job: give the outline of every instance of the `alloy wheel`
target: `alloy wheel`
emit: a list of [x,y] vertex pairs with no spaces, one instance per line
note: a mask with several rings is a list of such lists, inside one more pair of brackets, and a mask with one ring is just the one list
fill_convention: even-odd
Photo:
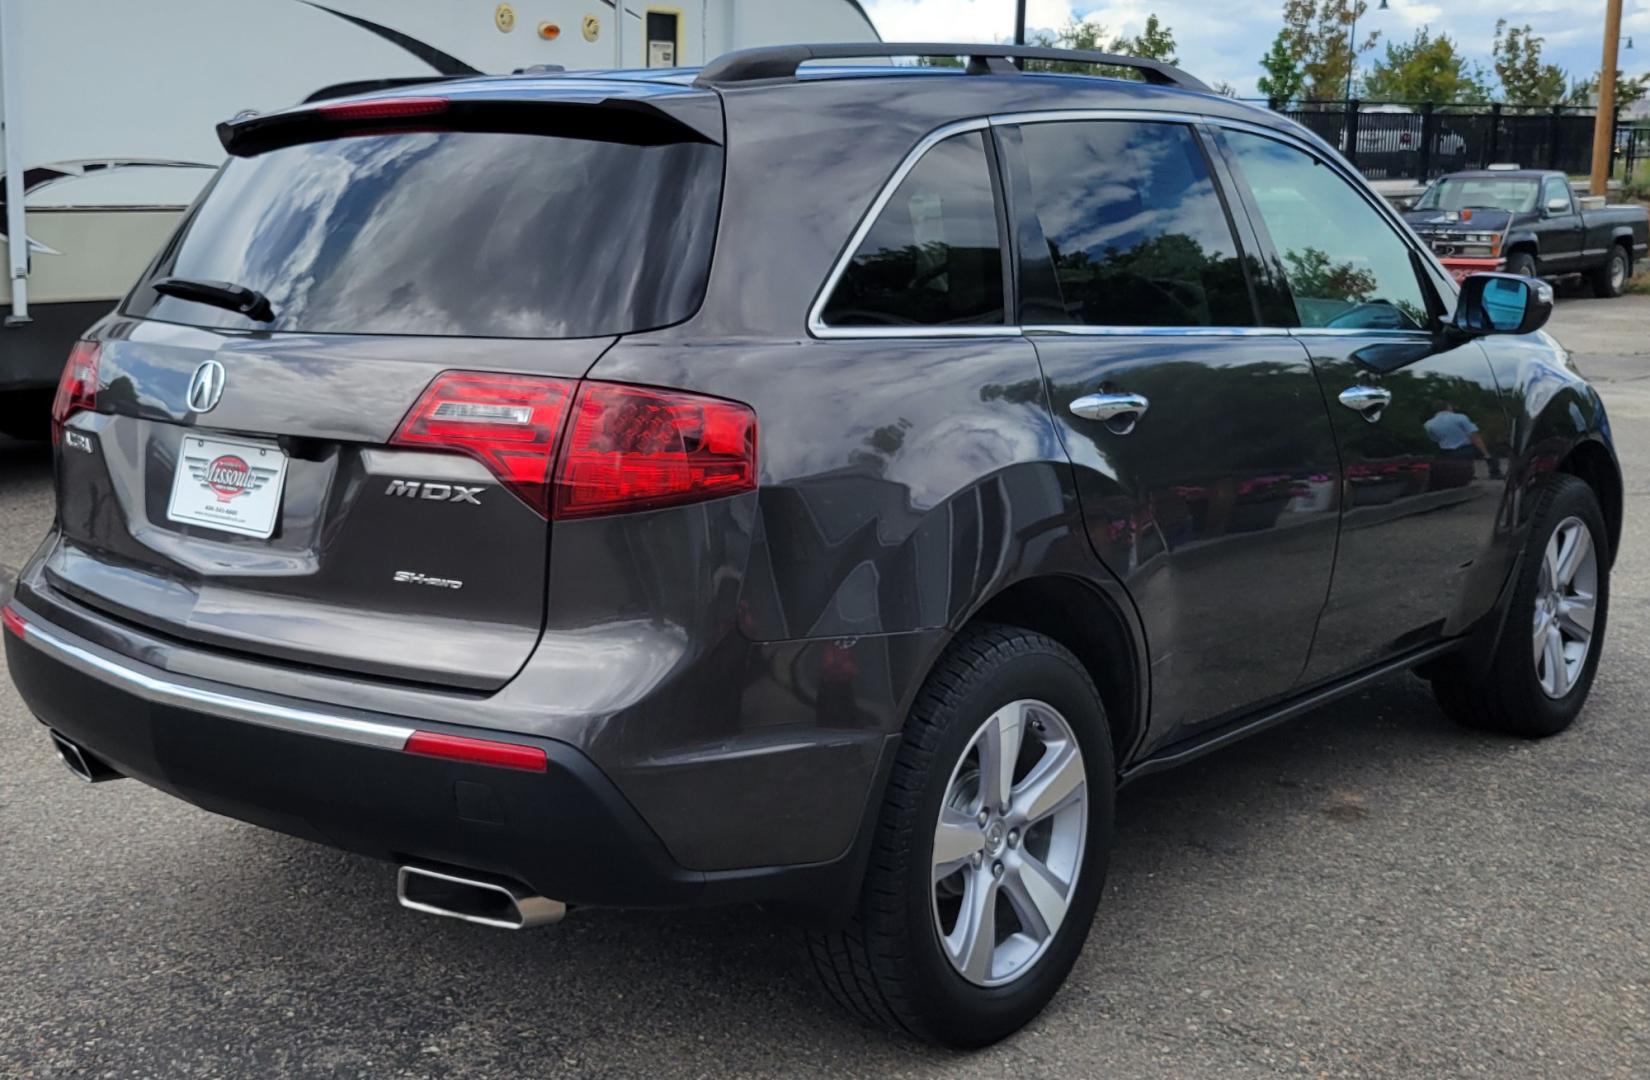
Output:
[[1537,586],[1532,629],[1532,649],[1538,682],[1546,696],[1555,699],[1565,698],[1580,677],[1592,643],[1598,579],[1597,551],[1585,522],[1572,515],[1559,523],[1546,544]]
[[1055,708],[1039,700],[1022,699],[1001,707],[976,731],[952,772],[935,831],[932,861],[931,909],[943,951],[957,971],[970,982],[984,986],[1002,985],[1024,975],[1040,960],[1060,928],[1072,900],[1083,858],[1089,812],[1089,792],[1081,748],[1068,722]]

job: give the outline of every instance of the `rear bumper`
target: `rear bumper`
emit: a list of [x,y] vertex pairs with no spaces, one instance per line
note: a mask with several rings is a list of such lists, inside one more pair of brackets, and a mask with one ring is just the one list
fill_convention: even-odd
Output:
[[[546,752],[546,773],[424,757],[401,749],[415,727],[406,720],[244,692],[175,675],[114,653],[22,610],[25,631],[5,633],[8,666],[19,691],[40,721],[128,776],[215,813],[386,860],[476,870],[515,879],[543,895],[571,904],[631,907],[687,907],[736,902],[763,902],[828,919],[843,912],[857,889],[861,844],[832,862],[723,871],[683,868],[613,782],[584,753],[555,740],[511,733],[502,738]],[[473,736],[498,734],[419,720],[416,730]]]

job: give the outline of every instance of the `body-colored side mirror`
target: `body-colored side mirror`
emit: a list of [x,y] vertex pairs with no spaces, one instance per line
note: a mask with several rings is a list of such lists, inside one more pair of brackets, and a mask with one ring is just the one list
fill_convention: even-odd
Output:
[[1553,309],[1554,295],[1551,286],[1539,279],[1506,273],[1477,273],[1468,276],[1462,283],[1454,323],[1457,329],[1472,335],[1495,334],[1527,334],[1540,329],[1548,320]]

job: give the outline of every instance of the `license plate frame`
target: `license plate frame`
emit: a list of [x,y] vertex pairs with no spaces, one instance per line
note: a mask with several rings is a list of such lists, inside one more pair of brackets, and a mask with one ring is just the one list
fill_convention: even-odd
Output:
[[203,527],[266,540],[273,535],[281,506],[288,461],[286,453],[273,443],[241,438],[188,434],[181,438],[167,510],[168,521]]

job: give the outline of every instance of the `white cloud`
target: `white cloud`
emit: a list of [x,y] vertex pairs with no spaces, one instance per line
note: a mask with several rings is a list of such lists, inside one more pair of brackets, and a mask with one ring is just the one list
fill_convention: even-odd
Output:
[[[1181,65],[1207,83],[1230,82],[1244,95],[1254,95],[1259,62],[1280,26],[1282,0],[1223,0],[1217,5],[1205,0],[1028,0],[1028,25],[1053,30],[1075,15],[1104,24],[1113,33],[1136,34],[1153,12],[1175,33]],[[1494,23],[1501,17],[1518,26],[1527,23],[1546,40],[1546,60],[1560,64],[1576,78],[1593,74],[1601,64],[1603,4],[1578,4],[1570,0],[1389,0],[1389,11],[1378,11],[1378,0],[1371,0],[1369,13],[1360,22],[1360,33],[1379,31],[1383,40],[1407,39],[1422,26],[1454,37],[1471,59],[1488,69]],[[1013,30],[1015,0],[862,0],[886,40],[1007,41]],[[1622,34],[1635,36],[1634,49],[1620,53],[1621,67],[1631,75],[1650,70],[1650,0],[1626,0]],[[1383,50],[1380,45],[1360,61],[1366,66]]]

